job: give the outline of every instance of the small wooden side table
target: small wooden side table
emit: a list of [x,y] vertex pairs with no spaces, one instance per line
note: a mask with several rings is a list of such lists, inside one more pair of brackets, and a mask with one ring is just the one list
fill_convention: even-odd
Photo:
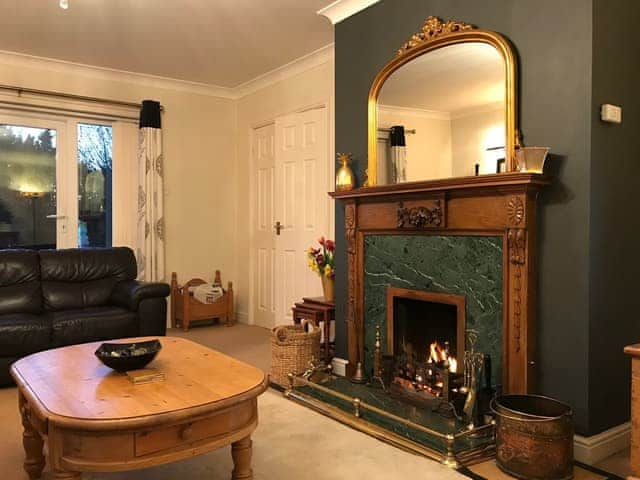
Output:
[[294,324],[300,323],[302,319],[307,319],[313,322],[315,326],[319,327],[321,322],[323,322],[324,350],[323,357],[324,362],[328,364],[331,360],[332,356],[330,348],[330,326],[332,321],[335,321],[335,303],[331,301],[327,301],[322,297],[303,297],[303,302],[295,304],[292,309]]

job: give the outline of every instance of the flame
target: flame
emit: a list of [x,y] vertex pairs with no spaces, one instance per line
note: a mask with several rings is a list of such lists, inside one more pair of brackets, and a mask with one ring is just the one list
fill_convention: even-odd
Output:
[[430,353],[428,358],[427,363],[436,363],[441,362],[448,361],[450,365],[449,371],[456,374],[457,370],[458,363],[455,357],[448,355],[447,351],[436,341],[435,341],[430,344],[429,351]]
[[457,359],[456,361],[455,357],[451,356],[449,359],[450,366],[449,371],[452,373],[456,373],[457,371]]

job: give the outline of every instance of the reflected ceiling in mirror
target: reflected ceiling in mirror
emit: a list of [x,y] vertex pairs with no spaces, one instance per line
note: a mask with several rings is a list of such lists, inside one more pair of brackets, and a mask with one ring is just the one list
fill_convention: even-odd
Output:
[[374,81],[369,98],[369,185],[388,184],[498,173],[512,170],[515,144],[517,140],[515,86],[516,71],[515,56],[508,41],[499,34],[475,29],[465,23],[463,29],[445,31],[444,26],[456,24],[450,22],[446,24],[430,17],[425,24],[422,33],[415,36],[400,51],[398,56],[383,68]]

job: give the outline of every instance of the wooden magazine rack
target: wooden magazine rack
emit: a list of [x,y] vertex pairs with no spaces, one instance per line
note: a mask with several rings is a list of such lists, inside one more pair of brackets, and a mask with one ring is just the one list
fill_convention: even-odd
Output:
[[[206,319],[219,319],[224,318],[227,326],[231,326],[235,323],[234,318],[234,308],[233,287],[232,282],[228,282],[228,286],[222,297],[213,303],[202,303],[194,298],[193,294],[189,288],[208,283],[204,280],[199,278],[193,278],[183,285],[178,285],[177,274],[173,271],[171,279],[171,319],[172,327],[176,329],[179,323],[183,330],[187,331],[191,322]],[[222,285],[220,271],[216,269],[214,284],[218,285]]]

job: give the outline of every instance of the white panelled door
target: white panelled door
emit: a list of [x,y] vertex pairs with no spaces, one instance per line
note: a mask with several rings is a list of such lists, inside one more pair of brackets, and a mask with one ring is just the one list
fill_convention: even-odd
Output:
[[329,167],[328,162],[328,120],[326,108],[318,108],[277,118],[275,126],[275,222],[273,226],[275,231],[275,289],[276,325],[291,323],[292,319],[291,309],[295,302],[301,301],[304,296],[319,296],[322,292],[320,278],[307,267],[306,251],[311,245],[315,246],[319,237],[329,232],[329,214],[330,202],[327,195]]
[[253,228],[252,262],[253,306],[253,322],[257,325],[268,328],[274,327],[275,321],[275,235],[273,227],[275,222],[274,200],[275,178],[275,128],[274,123],[254,130],[252,144],[254,185]]

